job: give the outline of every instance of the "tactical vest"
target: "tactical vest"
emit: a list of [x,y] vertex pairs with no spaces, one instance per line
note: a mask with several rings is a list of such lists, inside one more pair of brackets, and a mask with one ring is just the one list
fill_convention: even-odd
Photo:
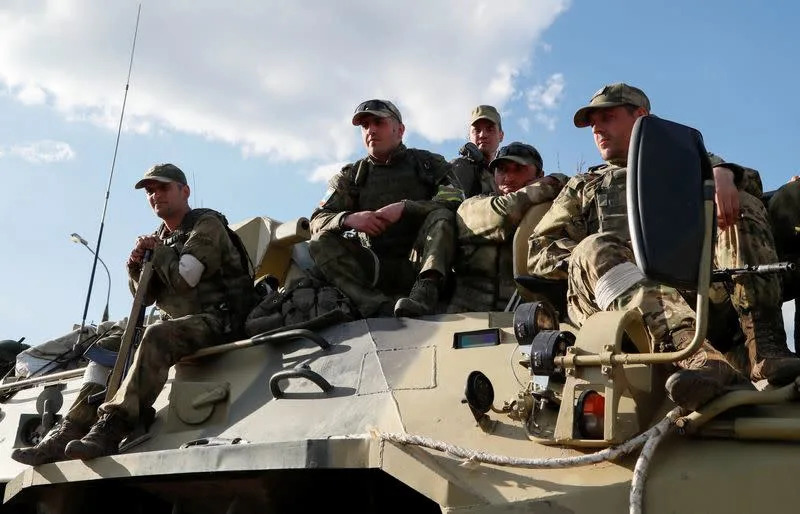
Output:
[[[376,165],[365,158],[355,163],[355,185],[358,192],[357,210],[377,210],[387,205],[404,200],[426,201],[431,199],[437,191],[437,185],[442,179],[431,160],[425,158],[425,154],[411,149],[406,149],[387,165]],[[404,217],[379,236],[371,238],[372,249],[379,255],[406,255],[413,244],[419,230],[419,223]]]
[[616,166],[612,166],[605,170],[599,184],[595,190],[594,208],[590,213],[587,223],[588,233],[606,233],[613,234],[625,241],[630,240],[627,213],[626,184],[627,176],[627,170]]
[[204,215],[213,215],[222,223],[238,255],[238,266],[232,266],[224,259],[219,269],[212,275],[201,279],[194,289],[201,312],[210,312],[222,315],[226,326],[226,332],[241,332],[246,317],[255,302],[255,295],[253,285],[252,266],[245,248],[238,235],[229,228],[227,220],[224,215],[212,209],[200,208],[190,210],[184,217],[179,228],[162,240],[164,245],[174,248],[179,256],[180,255],[197,221]]

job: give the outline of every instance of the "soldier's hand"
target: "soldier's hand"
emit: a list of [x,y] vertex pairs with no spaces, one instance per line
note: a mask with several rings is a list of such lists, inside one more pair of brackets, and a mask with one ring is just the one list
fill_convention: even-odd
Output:
[[136,240],[134,248],[131,253],[128,260],[128,266],[141,264],[146,250],[153,250],[159,242],[158,238],[152,235],[146,235],[144,236],[139,236]]
[[791,177],[788,182],[789,183],[797,181],[800,181],[800,175],[795,175]]
[[385,231],[389,224],[374,211],[360,211],[348,215],[343,222],[344,227],[363,232],[370,236],[375,236],[379,235]]
[[729,168],[718,166],[713,168],[714,179],[715,183],[715,200],[717,207],[717,219],[718,227],[722,230],[734,225],[739,220],[739,194],[734,182],[734,174]]
[[554,188],[558,188],[561,184],[559,180],[555,177],[549,175],[538,178],[531,183],[541,183],[542,185],[546,185]]
[[404,211],[405,204],[401,200],[401,202],[392,203],[377,210],[376,214],[387,223],[387,226],[396,223],[401,217]]

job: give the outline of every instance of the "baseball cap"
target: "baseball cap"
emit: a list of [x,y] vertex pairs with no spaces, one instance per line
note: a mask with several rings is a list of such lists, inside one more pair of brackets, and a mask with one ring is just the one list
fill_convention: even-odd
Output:
[[140,189],[145,187],[146,182],[154,180],[165,183],[172,182],[177,182],[183,185],[187,185],[186,177],[182,171],[176,166],[170,163],[165,163],[152,166],[145,174],[143,178],[136,183],[135,189]]
[[580,128],[589,126],[588,114],[592,109],[603,108],[625,105],[632,105],[638,107],[642,107],[650,113],[650,101],[642,90],[624,83],[617,83],[605,86],[593,95],[588,105],[579,109],[574,116],[574,122],[575,126]]
[[365,115],[372,115],[380,117],[393,117],[401,123],[402,123],[402,118],[400,112],[394,104],[388,100],[372,99],[363,102],[356,107],[352,120],[352,124],[356,126],[360,125],[361,118]]
[[496,166],[502,161],[511,161],[523,165],[535,165],[539,170],[543,170],[543,163],[541,155],[533,146],[519,142],[512,142],[512,143],[499,149],[496,156],[489,164],[489,169],[493,171]]
[[499,113],[496,108],[490,105],[479,105],[473,109],[470,121],[470,126],[480,119],[486,119],[491,121],[497,125],[498,129],[501,129],[501,118]]

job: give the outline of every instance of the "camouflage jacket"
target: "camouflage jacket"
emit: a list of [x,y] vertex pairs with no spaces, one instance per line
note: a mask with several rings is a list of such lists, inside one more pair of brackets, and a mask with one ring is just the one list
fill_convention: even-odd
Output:
[[522,218],[530,207],[553,200],[567,181],[566,175],[557,173],[548,175],[556,181],[539,181],[514,192],[503,195],[498,194],[477,196],[467,199],[459,206],[456,216],[458,242],[459,246],[455,266],[457,286],[452,303],[458,304],[461,310],[496,310],[503,307],[515,289],[513,280],[512,249],[513,235]]
[[[586,173],[577,175],[568,182],[538,225],[529,239],[528,273],[551,278],[566,279],[568,262],[573,248],[586,237],[598,231],[598,227],[592,221],[596,217],[596,192],[601,185],[604,175],[624,168],[609,164],[591,167]],[[728,163],[713,154],[709,154],[713,166],[724,165],[732,169],[737,187],[748,192],[760,187],[760,180],[755,170],[750,170],[733,163]]]
[[368,210],[375,210],[395,202],[403,201],[405,206],[402,218],[379,236],[372,238],[373,249],[380,255],[382,250],[394,248],[406,253],[414,240],[421,224],[430,212],[443,207],[455,211],[463,197],[463,193],[453,185],[451,165],[440,155],[422,150],[406,148],[402,143],[395,151],[387,163],[379,163],[368,157],[346,166],[331,179],[328,192],[318,208],[313,212],[310,222],[312,235],[325,231],[344,231],[343,220],[348,214]]
[[[154,234],[164,243],[157,246],[152,254],[153,272],[147,291],[146,305],[154,303],[167,318],[174,318],[201,313],[232,315],[228,322],[242,324],[254,301],[253,282],[246,259],[242,257],[228,233],[223,216],[214,211],[202,209],[199,216],[195,216],[191,227],[186,226],[190,213],[186,215],[180,228],[170,232],[163,223]],[[180,256],[190,254],[205,266],[199,282],[192,288],[179,273]],[[135,293],[141,268],[128,268],[131,291]]]

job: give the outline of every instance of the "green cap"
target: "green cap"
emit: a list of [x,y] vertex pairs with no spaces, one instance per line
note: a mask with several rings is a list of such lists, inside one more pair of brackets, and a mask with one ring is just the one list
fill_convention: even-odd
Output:
[[470,122],[470,127],[477,121],[481,119],[486,119],[492,121],[501,130],[501,118],[499,113],[496,108],[490,105],[478,105],[472,112]]
[[543,170],[543,161],[541,155],[533,146],[519,142],[512,142],[512,143],[499,149],[495,158],[489,164],[489,168],[492,172],[502,161],[509,161],[524,165],[532,165],[536,166],[538,170]]
[[588,116],[591,110],[599,108],[605,108],[623,105],[631,105],[644,108],[649,114],[650,110],[650,101],[641,89],[622,83],[615,84],[607,85],[593,95],[588,105],[579,109],[574,116],[574,122],[575,126],[580,128],[589,126]]
[[380,117],[393,117],[402,124],[402,118],[400,112],[394,104],[388,100],[372,99],[363,102],[356,107],[352,120],[352,124],[356,126],[360,125],[362,118],[366,115],[372,115]]
[[155,165],[146,172],[141,180],[136,183],[135,189],[143,189],[148,181],[157,181],[166,183],[171,182],[177,182],[183,185],[187,185],[186,177],[182,171],[176,166],[170,163],[161,164]]

